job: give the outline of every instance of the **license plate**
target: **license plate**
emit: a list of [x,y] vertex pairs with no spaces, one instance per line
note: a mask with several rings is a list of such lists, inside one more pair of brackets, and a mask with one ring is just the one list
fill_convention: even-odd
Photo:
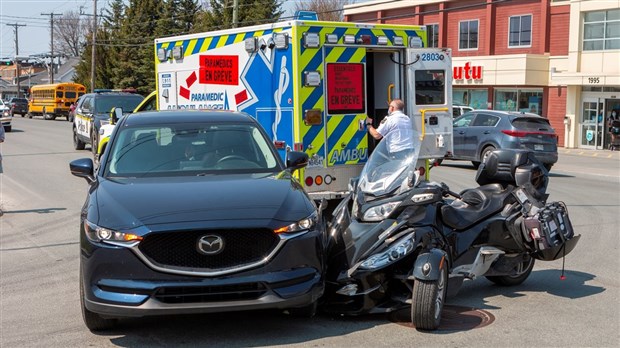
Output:
[[543,151],[544,149],[544,145],[537,144],[535,145],[534,146],[534,150],[537,151]]

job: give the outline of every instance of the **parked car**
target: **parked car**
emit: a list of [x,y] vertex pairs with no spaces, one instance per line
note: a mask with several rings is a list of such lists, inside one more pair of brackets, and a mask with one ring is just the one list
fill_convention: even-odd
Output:
[[558,138],[548,119],[535,114],[518,112],[487,110],[474,110],[455,119],[453,123],[453,140],[454,154],[449,159],[472,161],[473,165],[477,168],[490,152],[496,149],[527,149],[533,151],[536,157],[541,160],[548,170],[558,161],[557,143]]
[[4,101],[0,100],[0,120],[6,132],[11,132],[12,128],[11,122],[12,120],[12,115],[10,109],[10,107]]
[[110,113],[113,108],[118,107],[128,111],[132,110],[145,98],[139,94],[122,92],[97,92],[85,94],[79,98],[78,103],[73,114],[73,142],[75,150],[80,150],[84,149],[86,144],[90,144],[93,155],[97,156],[98,152],[99,136],[99,131],[101,126],[110,122]]
[[467,112],[472,111],[475,109],[471,107],[466,105],[455,104],[452,106],[453,110],[453,117],[455,118],[460,116]]
[[9,100],[8,104],[11,109],[12,116],[13,115],[18,114],[22,117],[24,117],[28,112],[28,100],[25,98],[20,98],[14,97]]
[[80,216],[80,288],[83,319],[89,330],[109,329],[118,317],[271,309],[286,309],[299,315],[313,315],[319,298],[324,290],[324,251],[325,229],[321,212],[293,176],[293,171],[307,166],[309,156],[302,152],[289,151],[285,165],[265,131],[255,119],[246,114],[228,111],[147,111],[120,118],[96,172],[91,158],[75,160],[70,165],[71,174],[86,179],[90,185]]

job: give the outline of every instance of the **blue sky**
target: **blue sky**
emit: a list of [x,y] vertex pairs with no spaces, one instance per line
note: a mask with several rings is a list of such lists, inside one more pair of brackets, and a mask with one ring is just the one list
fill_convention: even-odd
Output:
[[[19,47],[19,56],[25,56],[50,52],[50,15],[40,15],[44,13],[50,13],[61,14],[70,11],[80,11],[80,7],[84,13],[93,14],[93,0],[0,0],[0,58],[12,58],[15,54],[15,40],[14,27],[6,24],[23,24],[27,25],[18,27]],[[287,0],[282,8],[289,14],[295,1]],[[102,7],[106,7],[110,0],[97,0],[98,13]]]

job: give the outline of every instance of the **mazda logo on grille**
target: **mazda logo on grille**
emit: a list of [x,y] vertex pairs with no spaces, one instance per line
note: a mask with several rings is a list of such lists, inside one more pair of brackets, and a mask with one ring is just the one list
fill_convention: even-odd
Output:
[[199,238],[197,244],[197,249],[199,253],[206,255],[215,255],[221,252],[224,248],[224,240],[220,236],[214,235],[206,235]]

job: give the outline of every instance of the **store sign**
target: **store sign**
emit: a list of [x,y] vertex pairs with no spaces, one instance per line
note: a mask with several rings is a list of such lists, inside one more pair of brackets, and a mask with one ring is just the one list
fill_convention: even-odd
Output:
[[329,114],[357,114],[365,112],[365,100],[364,65],[360,63],[329,63],[327,66],[327,102]]
[[466,62],[464,67],[458,66],[453,67],[453,80],[482,80],[482,66],[475,66],[470,64],[470,62]]

